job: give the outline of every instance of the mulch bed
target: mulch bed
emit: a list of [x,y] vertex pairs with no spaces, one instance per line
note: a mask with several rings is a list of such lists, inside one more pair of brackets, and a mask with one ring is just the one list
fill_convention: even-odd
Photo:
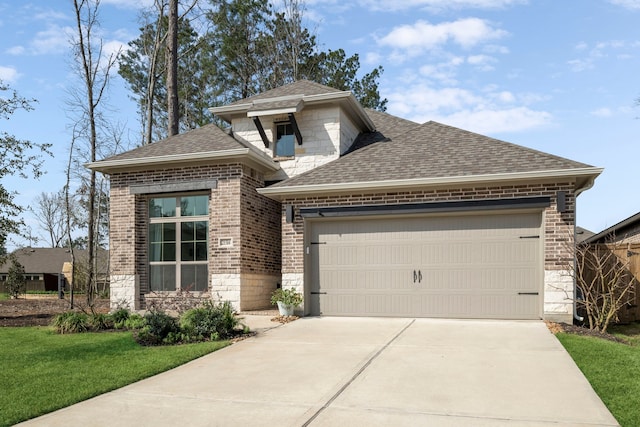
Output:
[[[49,325],[55,315],[70,310],[70,301],[67,299],[62,299],[47,297],[35,297],[29,294],[29,298],[24,298],[5,300],[0,300],[0,327],[11,326],[45,326]],[[74,310],[79,311],[89,311],[84,296],[74,298]],[[103,299],[96,301],[95,308],[96,312],[105,313],[109,312],[109,300]]]
[[608,333],[604,333],[579,326],[562,323],[546,322],[548,329],[554,334],[561,332],[585,336],[590,336],[599,338],[615,342],[628,344],[627,342]]

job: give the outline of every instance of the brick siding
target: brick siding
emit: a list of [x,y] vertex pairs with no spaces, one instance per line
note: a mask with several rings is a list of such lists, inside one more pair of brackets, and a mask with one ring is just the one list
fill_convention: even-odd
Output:
[[[110,242],[111,255],[111,274],[121,276],[138,276],[140,285],[139,307],[144,308],[144,295],[149,292],[148,271],[148,198],[156,195],[131,195],[129,188],[134,185],[148,185],[195,180],[217,180],[217,188],[210,190],[209,219],[209,274],[237,274],[246,273],[272,275],[280,275],[280,207],[279,203],[258,194],[255,189],[264,186],[262,175],[248,167],[238,163],[234,164],[183,167],[149,171],[114,173],[111,178]],[[223,246],[219,244],[221,239],[232,239],[232,245]]]
[[[298,209],[304,207],[351,206],[374,205],[391,205],[395,204],[511,198],[534,196],[547,196],[551,198],[551,206],[545,210],[544,220],[545,240],[545,270],[566,270],[567,262],[571,262],[573,255],[571,250],[575,217],[575,198],[573,194],[574,183],[568,182],[494,186],[479,186],[442,189],[434,189],[368,194],[358,194],[298,197],[282,200],[282,273],[303,273],[304,265],[304,223]],[[558,213],[556,207],[556,191],[565,191],[567,195],[566,202],[567,210],[563,213]],[[294,223],[286,223],[284,215],[285,204],[292,204],[295,209]]]

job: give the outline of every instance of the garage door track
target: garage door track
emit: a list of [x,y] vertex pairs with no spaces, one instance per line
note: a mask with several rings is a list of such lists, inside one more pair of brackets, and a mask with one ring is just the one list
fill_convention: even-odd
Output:
[[541,321],[477,321],[422,319],[332,318],[306,318],[268,331],[170,371],[31,421],[24,425],[61,426],[111,425],[196,426],[345,426],[616,426],[616,422],[564,349]]

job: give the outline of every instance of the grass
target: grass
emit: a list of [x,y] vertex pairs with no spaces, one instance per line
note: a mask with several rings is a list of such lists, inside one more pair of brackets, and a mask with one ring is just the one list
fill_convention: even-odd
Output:
[[0,328],[0,382],[2,389],[0,396],[0,426],[11,425],[87,399],[170,369],[228,345],[228,341],[200,343],[176,346],[143,347],[134,342],[130,332],[95,333],[57,335],[51,328],[37,327]]
[[619,338],[623,339],[630,344],[618,343],[599,338],[562,333],[557,336],[607,407],[622,426],[637,426],[640,422],[640,405],[638,405],[638,396],[640,396],[640,324],[635,324],[612,328],[611,333]]

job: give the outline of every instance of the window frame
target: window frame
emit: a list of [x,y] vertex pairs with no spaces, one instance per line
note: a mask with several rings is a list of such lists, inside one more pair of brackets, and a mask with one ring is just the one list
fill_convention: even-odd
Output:
[[[187,193],[168,193],[148,195],[147,200],[148,211],[147,218],[147,252],[148,284],[150,292],[178,292],[182,290],[197,292],[208,292],[210,287],[209,276],[210,242],[210,210],[211,194],[206,192],[189,192]],[[175,224],[175,240],[170,242],[174,244],[175,260],[168,260],[152,261],[152,245],[159,242],[152,241],[152,224]],[[195,229],[196,223],[205,222],[205,237],[204,242],[206,246],[205,259],[188,261],[182,260],[182,224],[189,223],[194,224],[194,240],[184,240],[193,244],[195,249],[197,243],[203,242],[197,239]],[[205,289],[182,289],[182,270],[184,266],[206,266]],[[151,271],[153,266],[172,266],[175,270],[175,283],[173,289],[166,289],[163,282],[160,287],[152,285],[152,275]],[[182,201],[185,197],[206,196],[206,214],[182,216]],[[175,214],[171,216],[152,216],[151,203],[153,199],[171,199],[175,199]],[[164,240],[159,240],[160,245],[164,245]],[[164,257],[161,249],[160,258]],[[194,258],[198,257],[194,252]]]
[[[295,158],[295,151],[296,139],[295,132],[293,128],[293,123],[289,120],[283,120],[274,122],[274,129],[273,133],[274,137],[274,143],[273,154],[274,158],[281,159],[290,159]],[[278,144],[281,140],[281,136],[292,136],[293,138],[291,152],[291,154],[277,154],[278,148]],[[280,126],[285,126],[290,128],[291,133],[285,133],[280,136],[278,132]]]

